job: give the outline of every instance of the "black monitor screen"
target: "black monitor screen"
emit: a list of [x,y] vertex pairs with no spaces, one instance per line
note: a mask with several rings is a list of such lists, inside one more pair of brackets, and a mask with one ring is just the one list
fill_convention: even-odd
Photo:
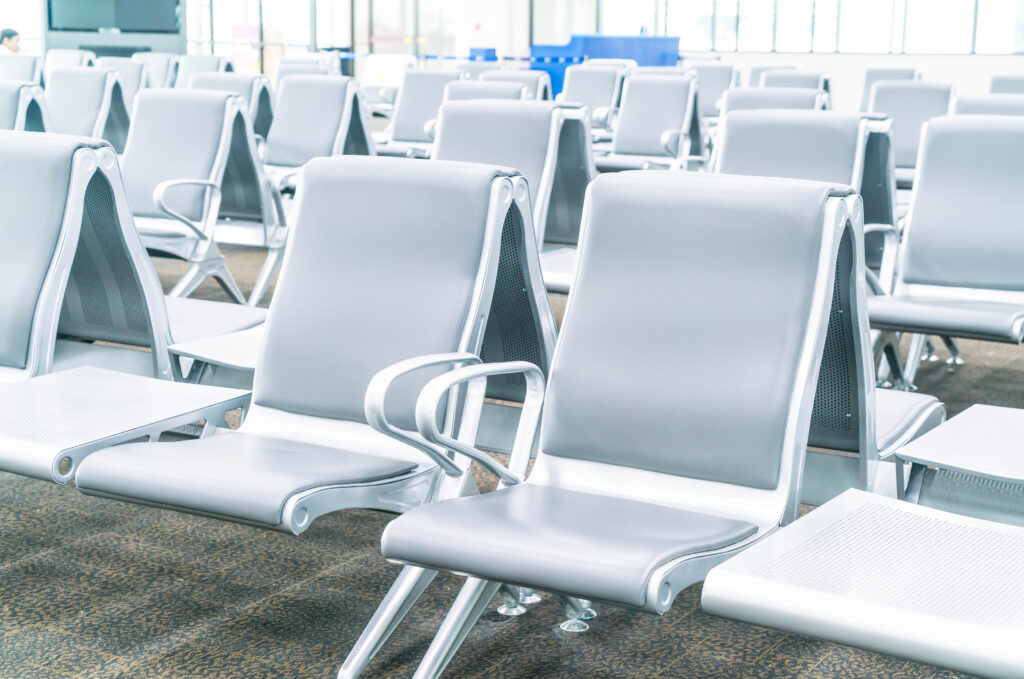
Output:
[[179,0],[49,0],[49,29],[55,31],[89,31],[114,30],[128,32],[176,33],[179,29]]

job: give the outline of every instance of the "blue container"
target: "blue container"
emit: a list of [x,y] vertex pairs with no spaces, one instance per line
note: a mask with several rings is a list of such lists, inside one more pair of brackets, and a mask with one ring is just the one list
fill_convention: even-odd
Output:
[[553,93],[557,94],[562,90],[565,70],[568,66],[579,63],[589,58],[616,58],[633,59],[641,66],[675,66],[678,60],[679,44],[679,37],[645,36],[612,36],[593,34],[574,35],[567,45],[531,45],[531,68],[547,71],[550,75]]

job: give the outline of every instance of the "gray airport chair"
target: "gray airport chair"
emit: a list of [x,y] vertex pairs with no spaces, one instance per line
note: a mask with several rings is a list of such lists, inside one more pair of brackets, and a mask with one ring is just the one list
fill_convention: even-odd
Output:
[[17,54],[5,54],[0,56],[0,80],[13,80],[40,84],[42,71],[42,58],[33,55]]
[[416,56],[406,54],[375,54],[368,55],[360,61],[361,70],[360,83],[363,95],[371,112],[384,117],[391,116],[405,71],[416,68],[418,64]]
[[937,665],[968,673],[1001,679],[1024,677],[1024,655],[1021,651],[1024,603],[1019,566],[1024,560],[1024,528],[980,520],[858,491],[852,489],[711,571],[703,585],[702,607],[707,612]]
[[479,162],[516,168],[524,176],[529,190],[537,239],[546,249],[541,255],[544,281],[549,290],[567,292],[575,264],[575,256],[586,188],[595,173],[590,158],[590,140],[584,109],[550,102],[471,101],[446,103],[441,110],[433,158]]
[[[415,675],[421,679],[439,676],[493,596],[505,585],[533,587],[558,593],[570,618],[566,629],[580,629],[576,596],[662,615],[680,591],[702,579],[709,569],[797,517],[801,469],[841,248],[854,236],[847,212],[849,187],[774,179],[647,172],[598,177],[588,195],[581,258],[545,393],[526,405],[532,419],[507,467],[477,451],[500,482],[498,491],[418,507],[390,523],[381,539],[383,556],[406,566],[338,675],[356,678],[371,656],[362,649],[379,647],[440,569],[469,576]],[[416,404],[416,422],[422,436],[444,447],[467,450],[438,428],[437,409],[447,387],[518,369],[514,364],[460,368],[427,382]],[[774,359],[738,349],[752,333]],[[766,298],[748,291],[768,280],[776,293]],[[747,388],[738,391],[725,375],[741,375]],[[532,448],[539,448],[533,472],[526,478]],[[791,248],[777,249],[781,233]],[[539,440],[533,433],[543,411]],[[701,295],[679,294],[700,287]]]
[[443,101],[445,88],[448,83],[461,79],[461,74],[453,71],[431,71],[408,69],[394,105],[394,109],[387,129],[381,133],[373,135],[378,155],[429,158],[432,139],[428,123],[438,118],[438,111]]
[[[227,303],[164,298],[160,282],[142,246],[126,200],[114,150],[99,140],[76,137],[0,132],[0,156],[10,173],[0,190],[9,217],[3,221],[13,258],[3,270],[12,277],[2,285],[9,294],[3,326],[9,330],[0,363],[0,382],[14,381],[88,365],[165,379],[180,375],[167,347],[175,341],[195,340],[260,324],[265,316],[264,311]],[[125,346],[150,350],[137,351]]]
[[966,96],[961,95],[956,97],[953,109],[953,114],[988,115],[1024,115],[1024,94],[990,94],[986,95]]
[[874,83],[881,80],[902,80],[917,81],[921,79],[921,72],[914,67],[879,66],[881,67],[868,67],[865,72],[864,85],[862,91],[861,101],[859,110],[866,113],[869,109],[871,90]]
[[[271,254],[283,248],[283,225],[273,192],[260,166],[245,101],[227,92],[190,90],[147,89],[137,95],[134,118],[122,162],[127,198],[144,244],[152,254],[186,260],[190,266],[170,294],[186,298],[205,279],[214,278],[237,303],[246,301],[226,266],[216,241],[222,240],[269,248],[266,266],[273,264]],[[255,306],[263,292],[258,285],[249,301]]]
[[294,75],[281,82],[277,96],[274,119],[267,135],[262,157],[266,173],[277,188],[282,190],[292,187],[300,168],[313,158],[337,155],[375,155],[375,145],[370,136],[369,115],[362,100],[357,82],[354,78],[337,75]]
[[135,97],[139,90],[147,86],[149,78],[147,63],[126,57],[101,57],[96,60],[96,67],[103,69],[116,70],[124,101],[129,113]]
[[747,86],[752,87],[760,87],[762,82],[762,76],[767,72],[783,70],[794,70],[800,68],[797,64],[759,64],[751,66],[748,75]]
[[527,87],[526,99],[543,100],[552,100],[550,77],[546,71],[531,69],[502,69],[500,70],[488,70],[479,75],[479,79],[484,82],[495,81],[519,83]]
[[638,67],[638,62],[632,59],[616,58],[589,58],[584,61],[583,65],[588,66],[611,67],[626,71],[627,73]]
[[[912,384],[920,361],[925,336],[934,335],[1019,344],[1024,340],[1024,278],[1017,263],[1024,248],[1017,212],[1008,196],[1014,195],[1019,177],[1024,170],[1024,120],[1017,116],[964,115],[935,118],[927,123],[923,132],[918,181],[906,223],[896,285],[892,296],[872,298],[869,302],[871,326],[880,330],[914,333],[904,371],[905,379]],[[960,362],[954,352],[950,362]]]
[[48,86],[50,72],[57,68],[67,68],[93,66],[96,60],[96,53],[87,50],[71,49],[51,49],[46,52],[43,63],[42,84]]
[[138,52],[132,55],[131,60],[146,64],[148,75],[145,87],[171,87],[177,75],[181,55],[171,53],[149,52]]
[[697,106],[696,77],[681,70],[679,75],[631,75],[626,80],[610,146],[607,153],[594,157],[597,168],[601,173],[633,169],[664,169],[686,165],[693,158],[702,158],[703,143]]
[[253,132],[266,140],[273,118],[273,99],[270,89],[270,80],[264,76],[233,73],[201,73],[192,76],[190,84],[191,89],[206,89],[230,92],[242,97],[249,104],[249,114],[253,124]]
[[614,66],[600,66],[582,64],[571,66],[566,69],[562,91],[555,97],[556,101],[581,105],[586,108],[592,129],[609,132],[613,121],[614,112],[618,104],[625,75],[625,70]]
[[[183,443],[148,443],[102,450],[81,461],[75,480],[82,492],[219,518],[299,535],[320,515],[350,507],[400,512],[423,503],[461,494],[470,482],[469,457],[451,455],[414,434],[414,400],[420,386],[447,366],[479,363],[496,282],[502,234],[529,226],[528,205],[518,187],[521,179],[506,169],[463,163],[414,164],[401,159],[342,157],[312,160],[304,170],[299,227],[291,232],[287,261],[269,313],[250,411],[239,430]],[[446,430],[471,443],[483,395],[482,384],[473,389],[454,391],[446,406]],[[358,290],[359,295],[343,295],[323,313],[310,313],[310,305],[324,290]],[[360,228],[338,228],[338,214],[360,214]],[[532,363],[517,360],[515,365],[540,372]]]
[[129,130],[129,114],[116,70],[96,67],[53,68],[49,73],[46,91],[47,106],[52,124],[48,131],[78,136],[102,138],[109,142],[117,153],[123,153]]
[[724,95],[731,89],[739,86],[740,74],[739,68],[731,64],[725,64],[714,61],[698,61],[685,64],[687,69],[691,69],[697,73],[699,93],[699,106],[701,119],[707,121],[716,121],[720,116],[719,103]]
[[179,57],[177,72],[173,86],[177,88],[188,88],[193,75],[201,73],[230,72],[235,71],[232,63],[229,58],[212,55],[206,55],[184,54]]
[[773,110],[735,111],[727,114],[719,128],[718,141],[712,161],[712,170],[721,173],[826,181],[849,185],[862,197],[865,227],[865,256],[875,292],[886,294],[893,289],[899,238],[895,210],[895,185],[889,120],[868,120],[862,114],[844,114],[827,111]]
[[[858,231],[870,217],[882,220],[864,228],[864,241],[858,232],[856,257],[849,258],[853,268],[833,298],[833,310],[815,402],[809,443],[813,448],[860,454],[855,457],[808,450],[804,475],[803,502],[818,505],[850,487],[897,495],[891,454],[898,448],[944,420],[944,406],[931,396],[875,388],[873,352],[864,299],[864,283],[875,275],[867,270],[866,264],[881,269],[875,288],[880,293],[891,291],[898,240],[894,217],[894,185],[887,124],[867,120],[858,114],[794,111],[749,111],[729,114],[722,124],[716,155],[715,172],[731,174],[813,180],[851,186],[864,200],[851,199],[849,210]],[[869,252],[868,263],[860,252]]]
[[474,80],[480,79],[483,74],[489,72],[496,71],[501,69],[501,63],[497,61],[489,61],[468,59],[458,60],[455,65],[455,70],[467,79]]
[[929,119],[948,114],[952,108],[953,88],[947,84],[900,80],[895,82],[882,80],[873,83],[868,108],[870,112],[886,114],[893,122],[893,139],[897,186],[900,189],[909,189],[913,187],[922,127]]
[[300,74],[309,75],[341,75],[341,62],[337,54],[331,53],[316,53],[301,57],[285,57],[279,61],[275,80],[279,82],[283,77]]
[[760,87],[796,88],[818,90],[828,93],[830,89],[830,79],[828,74],[822,71],[798,69],[781,69],[765,71],[761,76]]
[[742,87],[727,90],[721,99],[720,110],[720,115],[724,116],[730,112],[743,110],[782,109],[825,110],[828,104],[826,92],[800,88],[776,88]]
[[448,83],[444,90],[443,102],[467,100],[484,99],[522,100],[527,98],[528,90],[526,86],[515,82],[468,80],[457,80]]
[[1024,75],[993,75],[990,82],[989,92],[993,94],[1024,94]]
[[44,132],[53,127],[49,117],[44,92],[42,88],[29,82],[0,80],[0,130],[6,130]]

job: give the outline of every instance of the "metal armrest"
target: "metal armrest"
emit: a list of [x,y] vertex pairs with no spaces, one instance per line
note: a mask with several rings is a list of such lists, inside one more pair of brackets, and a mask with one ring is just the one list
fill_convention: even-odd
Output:
[[668,155],[675,157],[679,156],[680,142],[684,133],[680,130],[667,130],[660,136],[660,143]]
[[277,177],[275,181],[275,188],[278,193],[282,193],[288,189],[296,189],[292,181],[301,173],[302,169],[301,167],[282,174]]
[[165,195],[168,190],[179,186],[189,185],[204,186],[213,193],[213,198],[210,213],[216,216],[219,206],[221,193],[219,184],[209,180],[189,179],[178,179],[161,182],[154,190],[153,199],[156,207],[173,219],[185,225],[202,240],[208,240],[211,235],[206,233],[204,229],[197,226],[188,218],[166,205]]
[[870,270],[867,277],[869,284],[874,294],[891,294],[895,283],[896,267],[899,243],[899,231],[895,226],[887,224],[872,224],[864,224],[863,232],[865,236],[874,233],[883,234],[883,249],[881,263],[877,277]]
[[[463,455],[480,464],[498,477],[502,485],[513,485],[523,482],[532,455],[540,420],[544,394],[545,375],[535,364],[524,361],[513,361],[503,363],[481,364],[459,368],[430,380],[422,390],[416,404],[416,418],[417,428],[426,440]],[[439,430],[437,412],[441,401],[452,388],[462,383],[480,380],[484,382],[488,376],[522,373],[526,381],[526,392],[508,469],[489,455],[472,446],[444,434]]]
[[435,118],[429,120],[424,123],[424,132],[427,137],[432,141],[436,138],[437,119]]
[[421,356],[400,361],[385,368],[374,375],[368,386],[364,401],[364,413],[368,423],[375,430],[411,446],[424,453],[441,466],[445,473],[451,476],[459,476],[464,472],[445,453],[444,449],[438,449],[419,435],[402,430],[390,424],[386,418],[385,405],[388,390],[397,378],[424,368],[446,365],[458,365],[472,363],[480,363],[481,359],[477,355],[464,352],[449,353]]
[[614,110],[610,107],[595,107],[591,115],[592,126],[603,129],[610,129],[612,126],[612,121],[614,117]]

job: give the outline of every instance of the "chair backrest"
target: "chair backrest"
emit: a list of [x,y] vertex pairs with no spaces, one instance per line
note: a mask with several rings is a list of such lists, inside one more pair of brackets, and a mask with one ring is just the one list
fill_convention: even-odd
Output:
[[193,75],[200,73],[217,72],[230,72],[234,70],[232,62],[227,58],[214,55],[197,55],[187,54],[179,56],[177,73],[174,83],[174,87],[181,88],[188,88]]
[[44,59],[43,72],[42,78],[44,86],[48,86],[50,72],[57,68],[62,68],[86,66],[94,66],[96,58],[95,53],[86,50],[70,49],[51,49],[46,52]]
[[589,66],[612,67],[622,70],[630,71],[638,67],[638,62],[632,59],[616,58],[591,58],[584,61],[582,65]]
[[[164,180],[195,179],[216,182],[222,189],[220,215],[255,220],[271,220],[272,205],[267,193],[267,183],[256,161],[255,144],[243,99],[227,92],[194,90],[148,89],[139,93],[136,100],[135,115],[122,160],[126,194],[132,213],[137,216],[167,217],[154,203],[153,191]],[[201,187],[183,186],[167,193],[167,204],[188,218],[197,221],[204,219],[210,209],[209,192]]]
[[904,236],[901,278],[904,283],[1001,290],[1024,291],[1024,276],[1019,263],[1024,247],[1024,232],[1020,228],[1019,214],[1010,198],[1018,191],[1019,178],[1024,175],[1024,119],[1016,116],[969,115],[934,118],[925,127],[914,196]]
[[736,66],[715,61],[696,60],[686,64],[687,68],[696,71],[698,79],[700,116],[705,117],[719,117],[719,102],[725,93],[739,84],[739,70]]
[[11,130],[41,132],[46,131],[48,126],[48,115],[46,107],[44,92],[40,86],[27,82],[8,80],[0,80],[0,130]]
[[148,79],[148,67],[146,62],[132,59],[128,57],[101,57],[96,60],[96,67],[116,71],[123,98],[129,112],[134,101],[134,97],[141,88],[145,87]]
[[[457,351],[479,352],[496,277],[502,226],[512,205],[511,171],[483,165],[464,163],[419,163],[397,158],[340,158],[314,159],[304,168],[295,228],[291,230],[282,271],[268,315],[266,333],[254,380],[254,404],[317,417],[364,422],[364,393],[373,374],[396,361],[421,355]],[[405,428],[414,428],[414,401],[423,381],[439,372],[424,371],[395,384],[388,406],[393,423]],[[327,307],[316,302],[328,291],[359,290],[359,294],[337,294]]]
[[521,100],[527,98],[527,87],[521,83],[513,82],[472,80],[458,80],[447,83],[444,90],[443,102],[480,99],[492,99]]
[[360,98],[358,85],[353,77],[335,75],[293,75],[280,83],[273,123],[268,131],[264,160],[268,164],[294,167],[301,166],[313,158],[338,154],[355,155],[371,155],[374,151],[369,136],[367,114]]
[[24,370],[27,377],[49,371],[57,336],[152,346],[156,376],[170,377],[170,367],[167,357],[168,328],[161,286],[143,249],[123,196],[115,153],[105,142],[62,135],[41,136],[15,132],[0,132],[0,166],[4,181],[0,187],[5,213],[0,223],[8,255],[1,273],[6,301],[0,309],[4,331],[0,338],[0,366]]
[[275,83],[279,86],[283,79],[295,75],[341,75],[336,71],[332,71],[330,65],[322,62],[310,60],[294,61],[288,61],[282,60],[277,69],[275,77]]
[[460,79],[460,73],[445,71],[429,71],[410,69],[405,72],[401,88],[397,97],[389,127],[391,139],[396,141],[429,143],[431,140],[425,128],[427,122],[438,117],[438,111],[443,101],[445,86],[450,82]]
[[123,152],[129,129],[129,117],[116,70],[97,67],[67,67],[50,70],[46,94],[53,132],[80,136],[105,138],[118,153]]
[[913,168],[916,164],[922,127],[929,119],[949,113],[953,94],[951,85],[947,84],[913,81],[882,81],[873,83],[869,103],[869,111],[888,115],[893,120],[893,134],[894,157],[896,167]]
[[794,64],[760,64],[751,66],[749,71],[747,83],[748,87],[760,87],[763,74],[770,71],[798,69],[798,66]]
[[798,88],[816,90],[829,91],[829,76],[824,72],[820,71],[797,69],[785,69],[781,70],[770,70],[762,73],[760,86],[770,88]]
[[871,88],[875,82],[882,80],[920,80],[922,74],[914,67],[884,66],[886,67],[868,67],[865,72],[865,77],[860,106],[859,110],[865,112],[869,110]]
[[132,55],[131,60],[146,63],[148,74],[147,80],[144,87],[171,87],[177,75],[180,55],[171,53],[149,52],[138,52]]
[[[632,172],[601,175],[592,185],[588,199],[579,260],[549,378],[541,437],[542,455],[610,465],[606,477],[624,468],[715,483],[710,486],[688,485],[695,495],[676,502],[722,501],[723,485],[773,492],[775,519],[796,515],[799,480],[810,421],[815,383],[823,352],[840,243],[849,226],[847,211],[849,188],[792,180],[683,173]],[[750,336],[757,336],[761,352],[744,352],[742,348]],[[774,291],[768,297],[754,292],[766,285]]]
[[42,73],[41,69],[42,60],[39,56],[19,54],[2,54],[0,58],[0,80],[12,80],[28,82],[39,84]]
[[531,69],[503,69],[499,70],[490,70],[480,74],[480,81],[504,81],[520,83],[527,87],[527,99],[545,100],[552,99],[550,77],[546,71]]
[[1024,94],[989,94],[987,95],[965,96],[961,95],[957,96],[954,103],[953,114],[1012,115],[1024,115]]
[[577,103],[585,106],[591,115],[599,108],[613,109],[617,104],[624,78],[622,69],[612,66],[600,66],[581,64],[568,67],[565,73],[562,92],[558,95],[559,100],[569,103]]
[[692,134],[694,122],[699,123],[695,113],[696,95],[695,78],[681,70],[679,75],[631,75],[626,79],[618,119],[613,137],[612,148],[615,153],[657,156],[669,156],[662,143],[662,135],[669,130]]
[[219,90],[233,93],[243,98],[248,104],[254,132],[266,139],[274,116],[269,80],[265,76],[236,73],[216,72],[218,73],[200,73],[192,76],[190,87],[194,89]]
[[993,75],[991,79],[989,92],[993,94],[1024,94],[1024,75],[1016,75],[1005,74],[1001,75]]
[[811,110],[824,108],[824,92],[802,88],[776,88],[747,87],[729,89],[721,99],[720,115],[724,115],[733,111],[767,109],[800,109]]
[[455,65],[455,70],[466,78],[473,80],[479,79],[484,73],[499,70],[501,67],[500,62],[494,61],[464,59],[466,60],[458,60]]
[[581,108],[568,108],[552,102],[480,101],[449,102],[442,106],[438,120],[437,136],[432,155],[435,159],[478,162],[515,168],[522,174],[528,185],[533,207],[533,217],[539,241],[573,244],[577,241],[585,191],[593,174],[589,131]]

